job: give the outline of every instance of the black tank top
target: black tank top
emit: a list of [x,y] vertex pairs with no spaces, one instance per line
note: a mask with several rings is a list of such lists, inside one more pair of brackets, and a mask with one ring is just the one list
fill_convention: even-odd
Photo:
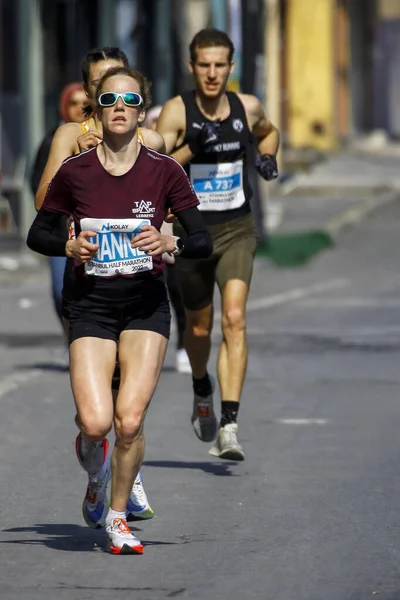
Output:
[[[211,146],[207,151],[198,154],[184,167],[200,201],[200,209],[207,225],[220,224],[245,215],[250,212],[250,200],[252,193],[248,179],[247,155],[251,137],[243,104],[235,93],[227,92],[230,109],[230,115],[221,122],[222,143]],[[188,91],[181,95],[186,111],[186,132],[182,146],[196,138],[203,123],[207,120],[200,110],[196,102],[194,91]]]

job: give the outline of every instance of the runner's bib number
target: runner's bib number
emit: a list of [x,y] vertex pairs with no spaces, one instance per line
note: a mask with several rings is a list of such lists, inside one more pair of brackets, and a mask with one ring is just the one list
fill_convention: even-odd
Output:
[[243,189],[243,163],[241,162],[214,164],[192,164],[190,170],[191,182],[195,192],[200,202],[199,210],[204,211],[224,211],[240,208],[245,202],[245,197]]
[[131,247],[131,241],[143,225],[152,225],[148,219],[97,219],[85,218],[80,221],[82,231],[96,231],[96,238],[87,238],[91,242],[100,244],[97,255],[84,265],[87,274],[103,277],[110,277],[120,274],[129,275],[153,269],[153,258]]

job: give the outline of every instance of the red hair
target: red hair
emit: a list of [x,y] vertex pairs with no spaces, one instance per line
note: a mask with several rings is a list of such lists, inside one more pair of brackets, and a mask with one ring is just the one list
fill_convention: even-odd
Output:
[[[72,95],[77,91],[84,90],[83,84],[79,82],[73,82],[64,87],[60,95],[59,106],[59,113],[61,117],[64,122],[69,122],[68,109],[71,99]],[[84,115],[82,112],[82,122],[84,119]]]

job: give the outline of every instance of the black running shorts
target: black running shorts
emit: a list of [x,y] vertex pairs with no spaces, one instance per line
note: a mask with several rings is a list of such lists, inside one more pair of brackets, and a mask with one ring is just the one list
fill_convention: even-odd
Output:
[[73,290],[64,290],[64,297],[63,316],[69,320],[69,343],[83,337],[94,337],[113,340],[117,342],[122,331],[131,330],[142,330],[153,331],[169,339],[171,318],[168,298],[163,275],[137,279],[120,278],[107,282],[108,287],[101,291],[98,287],[94,290],[90,288],[90,282],[81,281],[76,284]]

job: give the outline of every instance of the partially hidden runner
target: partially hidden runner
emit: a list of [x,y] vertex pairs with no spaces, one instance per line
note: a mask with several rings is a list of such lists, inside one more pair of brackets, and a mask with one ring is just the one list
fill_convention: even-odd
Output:
[[[254,133],[259,154],[255,163],[259,174],[268,181],[278,177],[276,156],[279,145],[279,134],[277,129],[268,119],[260,102],[255,96],[227,91],[228,79],[234,68],[234,46],[227,33],[214,29],[204,29],[195,35],[190,45],[190,70],[194,76],[195,89],[167,101],[159,118],[157,129],[164,137],[167,152],[183,165],[200,200],[200,208],[213,239],[214,249],[212,256],[206,259],[189,261],[182,257],[177,258],[176,262],[187,318],[185,346],[189,356],[192,370],[194,399],[191,420],[196,435],[205,443],[217,439],[210,453],[217,457],[234,460],[244,460],[245,454],[237,438],[237,418],[247,364],[246,305],[252,274],[256,242],[256,232],[250,205],[251,191],[248,180],[248,150]],[[213,301],[215,282],[221,294],[222,315],[221,322],[223,338],[219,349],[217,370],[221,396],[221,418],[218,426],[213,406],[214,382],[207,369],[210,354],[213,319]],[[173,231],[179,236],[179,224]]]
[[[165,273],[168,294],[175,318],[177,330],[176,349],[175,361],[176,369],[179,373],[191,375],[191,370],[189,358],[184,347],[184,334],[186,326],[186,316],[175,266],[175,258],[170,255],[166,254],[163,258],[166,264]],[[146,120],[146,124],[151,128],[155,130],[157,126],[157,122],[163,106],[153,106],[147,111]],[[164,223],[161,233],[166,234],[173,234],[173,223]]]
[[[110,550],[114,554],[142,554],[144,545],[132,533],[126,522],[126,509],[133,483],[143,461],[144,449],[144,420],[161,372],[170,332],[170,310],[162,270],[162,254],[166,252],[191,258],[205,258],[212,253],[212,241],[198,207],[199,202],[182,167],[172,158],[154,151],[138,142],[138,126],[150,101],[148,81],[141,74],[127,67],[117,67],[107,71],[98,84],[96,112],[103,129],[103,141],[93,149],[65,160],[49,186],[44,202],[29,232],[27,242],[31,249],[46,255],[65,255],[74,260],[75,277],[69,283],[69,327],[71,384],[83,446],[97,444],[104,450],[96,472],[109,472],[110,460],[104,440],[114,424],[116,440],[112,456],[112,475],[110,508],[105,508],[105,521]],[[74,217],[77,238],[63,242],[55,229],[60,214]],[[181,237],[160,234],[160,229],[169,209],[173,211],[185,231]],[[111,388],[118,344],[121,372],[121,384],[114,406]],[[139,213],[131,211],[141,203],[145,205]]]
[[[128,66],[128,59],[124,52],[117,47],[94,48],[87,53],[82,63],[82,76],[84,88],[90,103],[86,108],[86,120],[81,123],[68,123],[60,126],[54,135],[47,162],[42,175],[36,195],[35,205],[38,211],[43,204],[44,198],[51,181],[65,159],[78,154],[96,146],[102,141],[102,123],[93,110],[96,88],[101,78],[109,69],[120,66]],[[104,526],[104,515],[106,504],[106,494],[109,477],[109,472],[97,473],[96,469],[109,445],[106,439],[102,443],[86,441],[78,434],[75,447],[83,468],[88,472],[88,484],[82,507],[83,517],[88,526],[96,528]],[[140,520],[151,519],[154,515],[143,486],[142,474],[140,470],[133,485],[127,508],[129,520]],[[67,330],[69,320],[69,297],[70,283],[74,276],[73,261],[67,259],[64,275],[63,302],[62,312]],[[165,152],[164,140],[161,135],[150,129],[138,127],[138,139],[149,147],[160,152]],[[113,380],[113,387],[115,395],[118,391],[120,381],[119,374],[119,365],[117,364]],[[74,222],[70,220],[69,227],[69,239],[75,238]],[[133,209],[137,211],[139,205]]]
[[[81,123],[84,116],[83,109],[88,103],[88,99],[81,82],[71,82],[62,89],[59,99],[59,116],[62,123]],[[49,257],[53,302],[57,315],[63,327],[62,306],[62,295],[63,281],[66,259],[65,257]],[[48,132],[43,139],[37,151],[33,165],[30,178],[31,189],[34,195],[36,194],[44,169],[48,159],[51,145],[57,127]],[[60,235],[67,240],[67,219],[63,217],[60,221]],[[66,350],[65,355],[65,364],[69,365],[69,354]]]

